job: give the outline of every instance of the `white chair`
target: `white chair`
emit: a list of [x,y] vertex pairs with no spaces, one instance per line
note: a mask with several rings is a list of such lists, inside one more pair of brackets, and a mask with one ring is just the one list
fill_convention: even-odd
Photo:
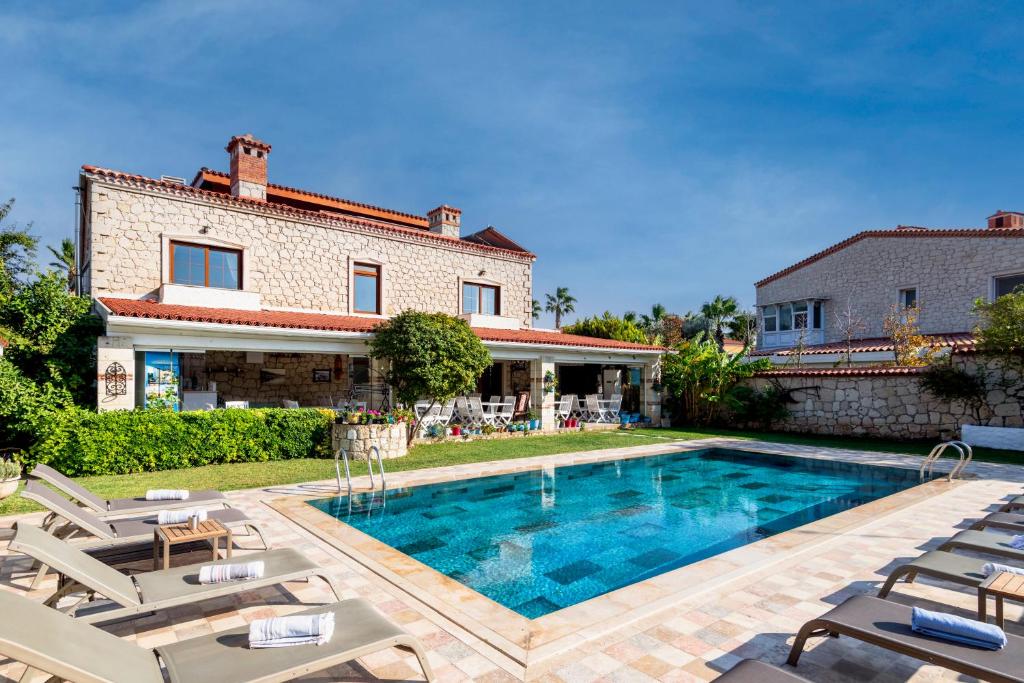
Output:
[[579,419],[583,419],[584,412],[581,406],[578,395],[573,394],[571,397],[572,406],[571,409],[571,413],[572,417]]
[[481,427],[485,425],[495,425],[495,416],[484,411],[481,400],[479,396],[470,396],[467,400],[467,405],[469,410],[470,420],[473,427]]
[[556,420],[561,420],[563,423],[572,417],[572,395],[566,395],[561,397],[555,411]]
[[515,402],[515,396],[505,396],[502,400],[502,405],[498,408],[495,416],[496,424],[503,426],[508,426],[511,422],[514,416]]
[[284,408],[288,409],[299,408],[300,406],[298,401],[290,400],[283,400],[282,403]]
[[[431,407],[431,402],[429,401],[420,400],[415,402],[413,409],[417,419],[422,419]],[[439,408],[435,403],[433,408]],[[436,410],[432,410],[431,412],[436,412]]]
[[600,400],[598,394],[593,394],[585,396],[584,411],[584,419],[589,422],[601,423],[606,421],[606,410],[600,406]]
[[500,396],[490,396],[488,400],[489,403],[494,403],[494,404],[503,402],[502,401],[502,397]]
[[444,405],[425,406],[425,413],[419,423],[422,434],[426,434],[430,427],[436,425],[447,426],[452,420],[455,407],[455,399],[447,401]]
[[473,427],[472,418],[467,398],[464,396],[460,396],[455,398],[455,415],[457,420],[462,424],[468,427]]
[[605,409],[610,422],[618,422],[621,408],[622,398],[622,394],[614,394],[607,408]]

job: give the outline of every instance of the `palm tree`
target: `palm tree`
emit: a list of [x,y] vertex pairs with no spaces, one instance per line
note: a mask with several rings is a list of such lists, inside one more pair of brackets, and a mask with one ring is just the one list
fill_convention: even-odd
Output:
[[650,317],[644,313],[641,317],[641,326],[650,335],[658,333],[660,325],[667,313],[667,309],[662,304],[658,303],[652,306]]
[[718,344],[720,350],[724,350],[724,343],[725,337],[723,328],[727,321],[733,318],[739,310],[738,301],[733,297],[724,297],[717,295],[713,300],[704,304],[701,308],[701,315],[708,320],[713,335]]
[[77,282],[78,274],[76,262],[75,247],[73,241],[68,238],[64,238],[61,243],[59,251],[50,245],[48,249],[57,260],[49,264],[59,270],[66,271],[69,291],[75,293],[77,289]]
[[639,319],[638,312],[631,310],[624,312],[622,317],[623,321],[633,323],[637,323]]
[[532,299],[532,319],[539,319],[543,311],[542,307],[539,301],[535,299]]
[[576,299],[569,294],[568,288],[564,287],[557,287],[554,295],[547,294],[546,310],[555,314],[555,325],[556,329],[561,329],[561,317],[566,314],[574,312],[575,308]]
[[753,311],[740,311],[733,316],[726,324],[729,330],[731,338],[743,342],[745,345],[752,346],[756,343],[757,325],[757,314]]

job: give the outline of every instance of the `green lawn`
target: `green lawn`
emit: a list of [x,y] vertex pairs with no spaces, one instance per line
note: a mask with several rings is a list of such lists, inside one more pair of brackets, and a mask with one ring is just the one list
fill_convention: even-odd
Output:
[[[620,432],[593,431],[547,436],[533,436],[503,440],[426,444],[414,446],[409,455],[386,463],[389,472],[467,463],[656,443],[671,439],[694,439],[714,436],[885,452],[927,454],[933,443],[903,442],[856,438],[822,437],[714,429],[671,428]],[[80,483],[103,497],[114,498],[140,494],[151,488],[213,488],[229,490],[283,485],[334,477],[333,461],[321,459],[297,459],[271,462],[225,464],[187,469],[124,475],[81,477]],[[975,460],[1024,465],[1024,453],[976,448]],[[36,505],[15,495],[0,502],[0,516],[38,510]],[[366,473],[365,464],[358,463],[353,466],[353,475]]]

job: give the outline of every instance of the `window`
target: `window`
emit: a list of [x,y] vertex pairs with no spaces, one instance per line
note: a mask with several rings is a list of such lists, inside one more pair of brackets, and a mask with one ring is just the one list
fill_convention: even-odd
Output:
[[808,325],[808,308],[806,302],[792,303],[793,315],[793,328],[798,330],[807,329]]
[[813,307],[813,329],[822,329],[823,325],[823,309],[822,302],[814,302]]
[[238,250],[200,245],[172,242],[170,246],[170,263],[171,281],[175,284],[231,289],[241,289],[241,252]]
[[763,327],[765,332],[773,332],[777,331],[777,308],[774,306],[767,306],[763,308]]
[[899,305],[903,308],[913,308],[917,306],[917,292],[916,288],[906,288],[899,291]]
[[1017,275],[1002,276],[994,278],[994,296],[997,298],[1013,292],[1018,287],[1024,287],[1024,274],[1015,274]]
[[355,263],[354,267],[353,284],[354,293],[353,304],[353,311],[359,313],[380,314],[380,267],[375,265],[360,263]]
[[473,283],[463,283],[463,300],[462,313],[475,313],[489,315],[500,315],[500,291],[498,287]]
[[793,312],[791,304],[783,304],[779,306],[779,327],[780,331],[788,331],[793,329]]

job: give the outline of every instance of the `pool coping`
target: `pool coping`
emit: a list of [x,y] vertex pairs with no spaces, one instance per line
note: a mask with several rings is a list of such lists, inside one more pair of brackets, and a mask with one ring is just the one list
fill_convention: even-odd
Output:
[[[268,505],[389,583],[488,644],[525,673],[530,666],[741,577],[802,554],[888,514],[911,507],[962,483],[934,480],[610,592],[531,620],[306,503],[326,496],[323,492],[281,497],[266,501]],[[917,470],[921,459],[893,454],[852,452],[820,448],[809,454],[786,444],[716,439],[706,439],[501,461],[401,473],[401,487],[450,481],[711,448],[722,448],[824,460],[833,460]]]

